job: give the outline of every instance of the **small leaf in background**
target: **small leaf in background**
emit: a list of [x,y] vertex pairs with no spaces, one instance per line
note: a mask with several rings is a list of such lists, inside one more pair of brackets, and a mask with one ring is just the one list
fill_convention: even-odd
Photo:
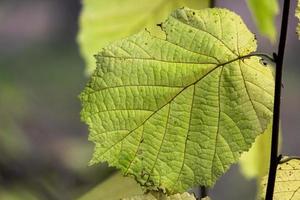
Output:
[[300,19],[300,0],[298,0],[298,5],[297,3],[295,14],[298,19],[298,24],[296,30],[296,31],[298,35],[298,39],[300,39],[300,21],[299,23]]
[[261,58],[254,56],[243,58],[256,50],[256,42],[253,35],[248,29],[238,15],[226,9],[204,9],[199,11],[186,8],[174,11],[168,19],[161,25],[164,38],[158,38],[147,31],[143,31],[130,37],[113,43],[101,51],[97,56],[98,67],[93,74],[89,83],[81,95],[82,107],[81,117],[89,126],[90,134],[88,139],[96,144],[93,158],[91,164],[107,161],[110,165],[119,168],[126,175],[133,175],[139,183],[148,187],[161,188],[171,194],[183,192],[195,185],[212,186],[219,177],[226,172],[230,165],[238,160],[242,152],[249,150],[257,135],[264,132],[272,116],[274,84],[274,80],[271,68],[263,66],[260,62]]
[[208,7],[208,0],[108,0],[82,0],[83,8],[80,18],[80,30],[78,38],[81,53],[86,63],[86,72],[89,76],[96,68],[94,55],[98,53],[102,48],[111,42],[133,34],[145,28],[162,22],[169,14],[172,10],[185,6],[197,9]]
[[143,193],[140,187],[134,180],[127,177],[122,176],[120,173],[116,173],[100,184],[84,195],[80,198],[77,200],[119,200],[125,196],[127,196],[142,195]]
[[[146,194],[132,197],[126,198],[121,199],[124,200],[196,200],[195,196],[186,192],[181,194],[176,194],[169,196],[167,196],[161,193],[157,192],[153,192]],[[207,197],[205,200],[209,200]]]
[[256,138],[255,142],[249,151],[243,153],[239,161],[240,167],[241,167],[241,171],[244,176],[248,178],[252,178],[265,176],[268,172],[269,166],[271,147],[272,127],[272,123],[270,123],[264,133],[260,135]]
[[247,2],[255,22],[261,34],[267,37],[273,42],[276,40],[277,31],[276,30],[275,18],[279,11],[278,0],[248,0]]
[[[289,161],[278,165],[277,169],[276,180],[275,184],[273,200],[299,200],[300,198],[300,160],[294,159],[293,159]],[[262,181],[261,184],[261,191],[260,195],[261,199],[265,198],[266,189],[268,178],[268,176],[265,176]],[[282,159],[286,159],[288,157],[286,157]]]
[[[247,178],[258,178],[258,179],[266,175],[267,175],[269,169],[270,161],[271,148],[272,128],[272,123],[270,123],[264,133],[260,135],[256,138],[255,142],[249,151],[243,153],[239,161],[241,171],[243,175]],[[279,137],[279,150],[278,154],[281,150],[282,138],[282,132],[280,128]]]
[[26,188],[25,190],[24,186],[14,185],[16,186],[12,186],[9,188],[0,186],[0,199],[3,200],[39,200],[42,198],[41,195],[37,194],[30,189]]
[[[30,152],[30,143],[27,136],[22,129],[18,124],[18,122],[25,118],[28,106],[28,102],[27,97],[24,91],[16,85],[2,81],[4,78],[0,76],[0,117],[1,121],[0,132],[0,153],[1,151],[0,164],[2,160],[3,163],[8,163],[8,160],[13,159],[17,160],[22,158]],[[15,106],[10,106],[13,104]]]

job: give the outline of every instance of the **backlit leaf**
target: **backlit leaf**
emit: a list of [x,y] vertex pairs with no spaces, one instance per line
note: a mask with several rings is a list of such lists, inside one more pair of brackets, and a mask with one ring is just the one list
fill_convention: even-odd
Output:
[[124,174],[134,176],[139,183],[143,185],[161,188],[171,194],[185,191],[194,185],[212,186],[220,175],[226,172],[230,165],[236,162],[242,152],[249,149],[257,136],[265,130],[272,116],[274,81],[271,68],[260,64],[260,58],[248,55],[256,50],[256,42],[253,35],[248,29],[238,15],[225,9],[206,9],[198,11],[185,8],[174,11],[171,15],[162,25],[160,37],[145,31],[116,42],[105,48],[97,56],[97,68],[91,77],[90,81],[81,95],[82,107],[81,117],[89,126],[90,134],[88,138],[96,144],[93,158],[91,164],[106,161],[111,165],[121,169]]
[[170,12],[177,8],[185,6],[191,7],[197,9],[203,8],[208,6],[208,0],[82,0],[83,9],[80,18],[80,30],[78,38],[81,53],[86,63],[86,72],[89,76],[96,67],[95,62],[94,55],[98,53],[103,47],[111,42],[133,34],[147,27],[160,23],[168,16]]
[[[255,141],[251,148],[248,152],[244,152],[241,157],[239,161],[240,167],[241,165],[241,170],[243,175],[248,178],[259,178],[264,177],[268,173],[270,162],[271,147],[272,129],[272,123],[270,123],[264,133],[258,136]],[[279,148],[278,153],[281,151],[282,137],[282,132],[280,128],[279,137],[279,145],[278,143]],[[257,184],[260,184],[260,180],[259,183]]]
[[113,175],[103,182],[95,187],[90,191],[85,194],[80,198],[77,200],[119,200],[124,197],[126,196],[141,195],[143,194],[141,187],[133,180],[127,177],[123,176],[119,173]]
[[278,0],[248,0],[247,2],[255,22],[258,28],[263,35],[268,37],[273,42],[276,38],[276,31],[275,18],[279,11]]
[[[278,165],[277,169],[276,180],[275,184],[273,200],[299,200],[300,198],[300,160],[298,160],[294,159],[282,164]],[[264,199],[266,190],[266,188],[268,177],[266,176],[262,181],[262,186],[261,184],[262,190],[261,194],[261,199]]]
[[261,177],[265,176],[268,173],[270,157],[271,147],[272,125],[272,123],[270,123],[264,133],[258,136],[255,141],[251,148],[248,152],[244,152],[241,157],[239,161],[241,168],[242,173],[248,178]]

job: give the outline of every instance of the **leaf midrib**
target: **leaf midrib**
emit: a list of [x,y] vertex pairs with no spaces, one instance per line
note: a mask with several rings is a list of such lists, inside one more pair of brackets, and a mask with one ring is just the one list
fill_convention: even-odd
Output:
[[[241,59],[250,57],[256,55],[247,54],[249,55],[242,56],[238,56],[237,58],[227,61],[223,63],[209,63],[191,62],[183,62],[173,61],[161,60],[153,58],[145,58],[129,57],[125,57],[107,56],[97,56],[100,58],[119,59],[122,60],[140,60],[144,61],[145,60],[161,62],[178,64],[182,64],[201,65],[206,65],[204,64],[212,65],[216,65],[216,67],[212,69],[214,69],[221,66],[224,66],[230,63]],[[86,94],[91,94],[102,91],[103,90],[114,88],[123,87],[136,86],[134,85],[114,85],[116,86],[109,87],[105,87],[95,90],[93,88],[93,92],[90,92]],[[179,86],[173,85],[175,86],[165,85],[157,85],[159,87],[173,87],[183,88],[186,86]],[[194,83],[191,84],[187,86],[190,86]],[[156,86],[154,85],[149,85],[150,86]],[[148,85],[144,85],[144,86],[148,86]],[[194,81],[197,82],[198,80]],[[209,70],[208,74],[210,72]]]

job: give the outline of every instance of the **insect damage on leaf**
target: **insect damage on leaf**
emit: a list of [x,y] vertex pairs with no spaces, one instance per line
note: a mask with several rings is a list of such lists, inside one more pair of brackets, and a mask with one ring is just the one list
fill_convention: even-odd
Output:
[[[294,159],[293,159],[286,162],[278,165],[277,169],[275,186],[273,200],[299,200],[300,198],[300,160]],[[262,179],[261,184],[261,190],[260,195],[261,199],[264,199],[265,195],[268,178],[268,176],[266,176]],[[289,157],[286,157],[282,159],[286,159]]]
[[246,57],[256,50],[256,40],[238,15],[226,9],[204,9],[199,11],[183,8],[174,11],[162,25],[162,29],[166,39],[159,38],[144,30],[137,34],[116,42],[105,48],[97,55],[97,68],[81,95],[82,107],[81,117],[88,124],[90,132],[89,140],[95,142],[95,150],[91,164],[107,161],[112,166],[119,168],[126,175],[132,175],[142,185],[166,190],[170,194],[182,192],[195,185],[212,186],[220,175],[226,172],[230,165],[237,161],[241,153],[248,150],[257,136],[265,130],[272,116],[274,81],[271,69],[260,64],[260,58],[255,56]]

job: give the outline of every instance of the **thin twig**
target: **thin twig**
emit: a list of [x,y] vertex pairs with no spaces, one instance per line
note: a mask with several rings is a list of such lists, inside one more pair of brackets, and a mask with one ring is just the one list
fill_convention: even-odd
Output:
[[288,156],[290,157],[285,157],[279,161],[279,164],[283,164],[291,160],[300,160],[300,157],[296,156]]
[[266,200],[272,200],[273,198],[274,189],[277,169],[277,166],[280,160],[278,156],[278,145],[279,127],[280,111],[281,93],[282,79],[283,63],[285,46],[287,33],[288,23],[290,0],[284,0],[283,12],[282,16],[281,29],[279,45],[278,50],[278,55],[275,60],[276,62],[276,66],[275,87],[274,104],[273,111],[273,115],[272,138],[271,149],[270,166],[268,180],[266,195]]
[[271,55],[263,53],[252,53],[249,55],[254,56],[258,56],[263,57],[274,63],[276,63],[275,60]]
[[263,53],[250,53],[250,54],[242,56],[240,56],[234,59],[229,62],[225,63],[225,64],[236,61],[237,60],[248,58],[255,56],[258,56],[263,57],[267,59],[272,62],[276,63],[274,58],[271,56],[267,54]]
[[207,192],[207,188],[204,186],[200,186],[200,190],[201,194],[200,199],[203,198],[204,198],[208,195]]

